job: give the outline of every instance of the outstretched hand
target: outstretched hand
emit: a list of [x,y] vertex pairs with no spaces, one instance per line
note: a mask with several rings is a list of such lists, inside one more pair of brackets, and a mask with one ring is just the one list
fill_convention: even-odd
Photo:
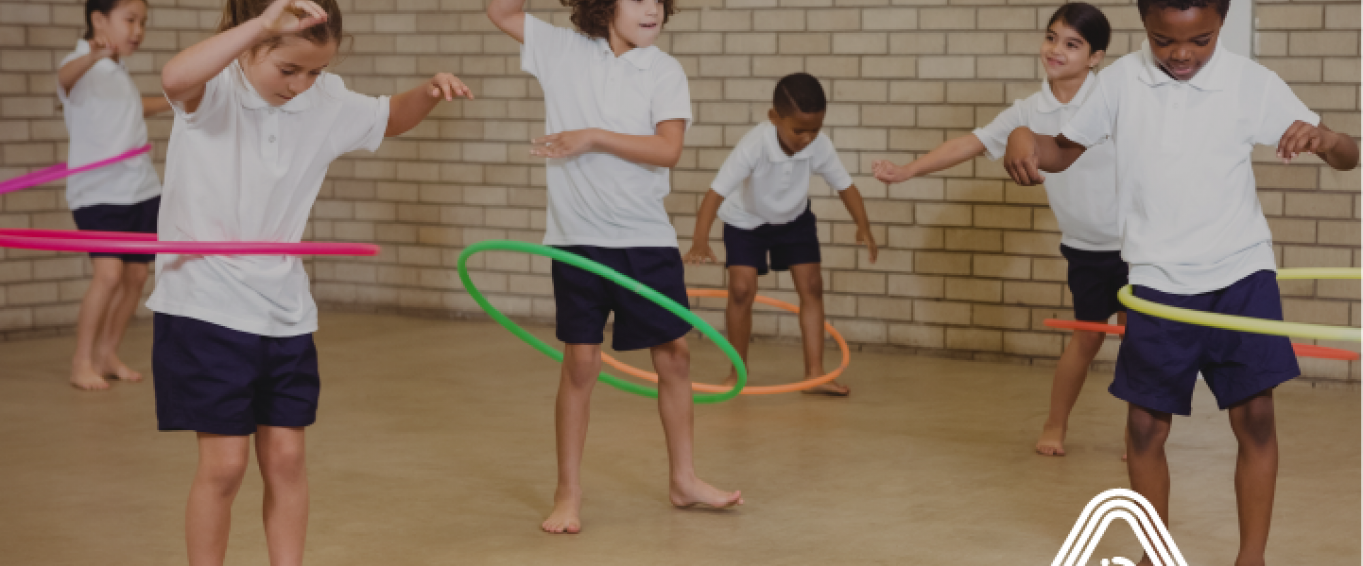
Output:
[[446,101],[452,101],[457,97],[464,97],[470,100],[474,100],[474,96],[470,88],[463,83],[459,78],[449,73],[438,73],[431,80],[429,84],[428,93],[432,98],[442,98]]
[[328,17],[326,11],[314,2],[307,0],[276,0],[258,17],[267,32],[274,34],[296,33],[327,21]]
[[880,181],[889,184],[894,184],[908,180],[913,177],[907,171],[907,167],[900,167],[893,164],[892,162],[883,160],[877,160],[872,163],[873,173],[876,178]]
[[531,154],[535,156],[553,159],[573,157],[591,151],[594,141],[592,129],[584,129],[557,133],[539,137],[532,140]]

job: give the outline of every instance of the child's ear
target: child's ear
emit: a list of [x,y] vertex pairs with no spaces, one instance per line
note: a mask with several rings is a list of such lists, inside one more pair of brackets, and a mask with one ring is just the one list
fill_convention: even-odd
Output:
[[774,107],[769,109],[768,114],[768,118],[774,125],[778,125],[781,117],[777,111]]
[[1088,67],[1092,70],[1096,70],[1096,67],[1101,64],[1102,61],[1105,56],[1105,51],[1102,50],[1091,52],[1088,62]]

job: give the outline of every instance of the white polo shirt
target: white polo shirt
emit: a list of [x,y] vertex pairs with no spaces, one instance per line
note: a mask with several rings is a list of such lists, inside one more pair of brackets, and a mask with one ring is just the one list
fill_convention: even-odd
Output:
[[[75,168],[106,159],[147,144],[148,134],[143,115],[142,96],[123,63],[106,57],[98,61],[73,86],[68,94],[57,84],[57,95],[63,105],[64,117],[69,136],[67,167]],[[66,197],[71,210],[101,204],[125,205],[138,203],[159,196],[161,188],[150,154],[143,154],[114,164],[70,176],[67,180]],[[61,66],[92,52],[89,43],[83,39],[78,41],[75,50],[62,59]]]
[[1131,264],[1130,281],[1168,293],[1195,294],[1222,289],[1257,270],[1275,270],[1270,231],[1262,211],[1251,166],[1251,150],[1255,144],[1276,146],[1282,135],[1296,120],[1316,125],[1320,118],[1306,107],[1275,73],[1218,45],[1211,60],[1187,83],[1172,79],[1158,67],[1147,44],[1115,62],[1100,74],[1098,89],[1061,131],[1067,139],[1091,147],[1110,135],[1116,150],[1118,190],[1128,205],[1124,226],[1123,257]]
[[[632,135],[655,135],[657,123],[681,118],[689,127],[692,117],[687,80],[680,63],[656,47],[636,48],[617,58],[604,38],[595,39],[568,29],[556,27],[526,14],[520,68],[538,78],[545,96],[547,134],[592,128]],[[548,207],[544,245],[586,245],[612,248],[635,247],[677,247],[676,235],[662,201],[670,191],[669,169],[631,162],[608,153],[592,152],[571,158],[547,160]]]
[[[203,99],[195,112],[187,113],[181,104],[174,104],[176,114],[167,156],[166,183],[159,218],[159,238],[163,241],[231,242],[236,241],[299,242],[329,165],[340,155],[361,148],[375,152],[383,139],[389,112],[388,97],[368,97],[347,90],[341,78],[326,72],[311,88],[280,107],[273,107],[258,95],[235,62],[207,83]],[[156,286],[147,306],[155,312],[198,319],[242,332],[282,338],[310,333],[317,329],[317,314],[302,261],[296,256],[204,256],[160,254],[156,262]]]
[[[1077,249],[1091,251],[1113,251],[1121,249],[1121,217],[1117,186],[1114,145],[1104,139],[1088,150],[1063,173],[1046,173],[1045,187],[1049,202],[1062,232],[1061,244]],[[1043,81],[1041,91],[1015,103],[986,126],[975,130],[974,135],[984,144],[989,159],[1000,159],[1006,151],[1008,137],[1017,127],[1027,127],[1037,134],[1056,136],[1096,88],[1097,78],[1090,72],[1071,103],[1061,103],[1054,95],[1048,81]]]
[[811,174],[817,172],[833,188],[841,192],[852,185],[852,179],[840,161],[831,140],[821,132],[812,143],[793,155],[787,155],[780,145],[775,124],[762,122],[745,134],[721,167],[710,188],[725,198],[717,216],[727,224],[741,229],[752,229],[764,224],[787,224],[806,211]]

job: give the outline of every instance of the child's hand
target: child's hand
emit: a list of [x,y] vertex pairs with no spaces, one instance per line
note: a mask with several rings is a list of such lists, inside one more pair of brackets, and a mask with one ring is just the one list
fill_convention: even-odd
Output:
[[1039,169],[1039,157],[1036,150],[1036,142],[1032,132],[1023,128],[1018,128],[1009,136],[1003,165],[1010,176],[1017,184],[1024,186],[1031,186],[1044,182],[1044,176]]
[[97,36],[89,41],[91,53],[97,60],[114,56],[117,50],[112,46],[112,43],[102,36]]
[[552,159],[573,157],[592,150],[594,143],[594,129],[583,129],[548,135],[533,139],[532,144],[531,155]]
[[1333,144],[1334,139],[1317,127],[1301,121],[1295,121],[1281,137],[1277,151],[1277,155],[1285,164],[1289,163],[1301,153],[1312,153],[1328,151]]
[[692,246],[683,258],[685,264],[695,264],[718,263],[718,260],[707,242],[696,241]]
[[429,84],[428,93],[433,98],[444,98],[445,101],[451,101],[455,98],[461,96],[471,100],[475,99],[470,89],[462,81],[453,75],[448,73],[439,73],[432,78]]
[[913,177],[907,171],[907,167],[899,167],[888,161],[881,160],[873,161],[873,173],[876,178],[881,181],[888,184],[893,184],[905,181]]
[[858,227],[856,234],[856,242],[859,244],[864,244],[868,250],[870,263],[874,264],[878,256],[878,247],[873,235],[868,227],[866,228]]
[[307,0],[275,0],[258,18],[261,22],[264,30],[272,34],[280,34],[295,33],[327,21],[328,17],[326,11],[314,2]]

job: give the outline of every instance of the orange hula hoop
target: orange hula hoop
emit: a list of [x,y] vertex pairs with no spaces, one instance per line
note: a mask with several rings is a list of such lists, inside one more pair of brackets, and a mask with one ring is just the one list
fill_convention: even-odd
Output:
[[[843,373],[850,363],[850,352],[848,346],[840,333],[826,321],[824,327],[835,341],[842,353],[842,361],[838,368],[824,375],[798,382],[780,385],[766,386],[747,386],[740,393],[746,395],[778,394],[800,391],[833,381]],[[657,374],[645,371],[626,364],[602,351],[601,357],[606,364],[619,371],[635,377],[657,383]],[[719,289],[687,289],[687,297],[706,298],[728,298],[728,291]],[[776,307],[792,313],[799,313],[799,307],[779,300],[759,295],[754,298],[757,303]],[[692,387],[694,391],[709,392],[725,392],[731,390],[727,386],[698,383],[693,382]]]
[[[1294,352],[1297,356],[1323,359],[1346,360],[1360,360],[1360,354],[1352,351],[1316,345],[1293,343]],[[1063,329],[1085,330],[1120,335],[1125,335],[1125,326],[1091,322],[1051,319],[1047,319],[1042,322],[1049,327]]]

